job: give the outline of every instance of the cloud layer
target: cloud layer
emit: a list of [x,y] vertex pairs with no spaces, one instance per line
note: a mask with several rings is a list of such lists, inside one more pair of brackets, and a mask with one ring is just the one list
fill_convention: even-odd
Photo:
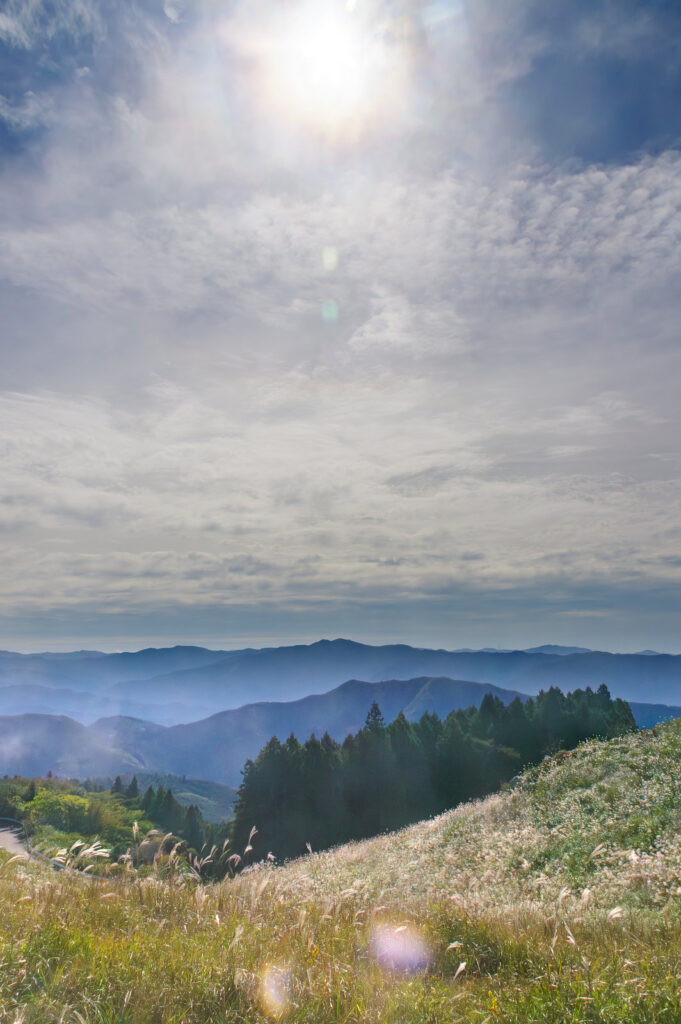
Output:
[[[380,96],[335,133],[289,116],[259,87],[275,9],[269,2],[229,7],[121,7],[115,16],[84,0],[80,5],[10,5],[0,18],[8,69],[0,88],[0,293],[3,308],[0,443],[2,454],[0,619],[7,646],[40,646],[52,636],[114,643],[122,636],[215,640],[313,638],[318,632],[453,644],[571,640],[605,646],[674,646],[681,558],[677,326],[681,309],[681,158],[674,147],[674,115],[596,153],[590,140],[614,103],[605,74],[614,62],[630,83],[651,86],[643,55],[672,83],[679,67],[668,41],[671,13],[640,5],[630,19],[590,5],[564,31],[560,4],[548,20],[532,6],[405,5],[399,17],[378,3],[361,7],[361,27],[383,46],[395,73],[393,103]],[[598,66],[600,106],[582,108],[578,132],[570,102],[557,103],[547,132],[528,87],[560,51],[564,64]]]

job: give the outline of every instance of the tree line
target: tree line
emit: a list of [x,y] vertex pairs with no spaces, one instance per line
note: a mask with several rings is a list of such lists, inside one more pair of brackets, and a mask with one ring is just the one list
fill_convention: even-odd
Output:
[[206,844],[221,843],[226,837],[228,829],[226,825],[216,825],[206,821],[195,804],[183,805],[174,796],[171,788],[164,788],[161,784],[155,789],[151,784],[142,795],[135,775],[126,788],[123,784],[121,778],[117,775],[111,788],[111,793],[132,808],[140,808],[145,822],[151,822],[154,827],[185,841],[188,847],[198,851]]
[[255,759],[246,762],[235,806],[231,832],[232,849],[246,847],[253,826],[257,827],[257,855],[261,860],[270,854],[281,860],[303,854],[308,846],[319,849],[395,829],[446,810],[463,801],[489,794],[525,767],[560,749],[572,749],[583,740],[616,736],[637,729],[628,703],[612,699],[606,685],[596,690],[578,690],[566,696],[555,686],[524,702],[517,698],[507,705],[488,693],[479,706],[452,712],[443,720],[429,712],[412,723],[401,713],[387,726],[376,702],[371,705],[364,727],[340,744],[326,735],[302,743],[292,735],[283,743],[273,736]]

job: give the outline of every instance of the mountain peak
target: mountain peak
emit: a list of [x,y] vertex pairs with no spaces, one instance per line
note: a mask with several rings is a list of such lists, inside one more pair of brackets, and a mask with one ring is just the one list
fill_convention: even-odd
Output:
[[339,638],[331,639],[323,638],[310,644],[310,648],[327,648],[332,647],[336,649],[359,649],[367,646],[367,645],[345,638]]

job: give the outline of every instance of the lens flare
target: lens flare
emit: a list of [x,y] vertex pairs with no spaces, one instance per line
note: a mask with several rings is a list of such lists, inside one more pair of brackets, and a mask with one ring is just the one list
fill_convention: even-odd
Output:
[[325,323],[334,323],[338,320],[339,312],[339,307],[337,301],[334,299],[330,298],[325,300],[322,306],[322,318]]
[[422,972],[427,968],[430,961],[430,952],[426,941],[417,929],[410,925],[400,925],[378,924],[372,931],[369,946],[371,956],[383,969],[410,974]]
[[322,252],[322,264],[324,269],[329,272],[337,269],[338,265],[338,250],[333,246],[325,246]]
[[289,972],[285,968],[270,966],[263,971],[260,987],[260,1001],[263,1011],[267,1016],[277,1019],[282,1018],[288,1010],[290,1005],[290,996],[289,996],[291,981]]

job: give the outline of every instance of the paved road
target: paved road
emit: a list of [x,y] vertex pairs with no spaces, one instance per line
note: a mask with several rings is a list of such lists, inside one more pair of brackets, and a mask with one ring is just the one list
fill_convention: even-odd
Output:
[[4,849],[13,855],[23,855],[28,859],[28,854],[25,846],[15,833],[9,828],[0,826],[0,848]]

